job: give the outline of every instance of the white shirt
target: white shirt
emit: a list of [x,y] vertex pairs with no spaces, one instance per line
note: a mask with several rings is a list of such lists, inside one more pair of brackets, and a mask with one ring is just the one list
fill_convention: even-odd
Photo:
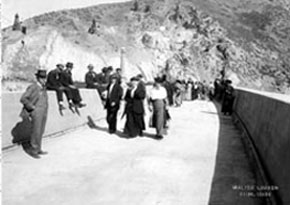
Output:
[[109,88],[108,98],[109,97],[110,97],[112,91],[115,84],[111,84]]
[[137,88],[137,86],[135,87],[131,90],[131,97],[134,98],[134,95]]
[[164,87],[160,87],[158,90],[157,88],[153,87],[150,93],[150,98],[153,100],[162,99],[166,99],[167,97],[167,92],[165,88]]

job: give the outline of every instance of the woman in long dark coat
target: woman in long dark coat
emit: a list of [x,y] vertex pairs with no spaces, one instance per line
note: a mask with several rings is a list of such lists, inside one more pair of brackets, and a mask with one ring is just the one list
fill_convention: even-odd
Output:
[[233,110],[233,105],[235,96],[234,93],[234,89],[231,85],[232,81],[230,80],[226,80],[225,85],[226,83],[225,88],[223,96],[222,107],[221,112],[225,115],[229,114],[230,115],[232,114]]
[[139,79],[135,77],[134,76],[131,80],[132,87],[131,88],[127,90],[125,97],[126,104],[125,111],[126,117],[126,121],[124,131],[125,135],[126,134],[130,137],[143,136],[143,130],[145,130],[144,113],[144,106],[143,102],[146,96],[146,92],[145,87],[139,84]]

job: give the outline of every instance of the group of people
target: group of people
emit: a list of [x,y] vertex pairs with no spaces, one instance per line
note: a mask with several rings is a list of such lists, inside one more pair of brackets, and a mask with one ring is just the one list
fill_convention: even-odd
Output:
[[[100,95],[107,113],[108,132],[111,134],[116,133],[117,127],[118,113],[121,107],[121,100],[125,101],[124,111],[121,118],[126,117],[124,133],[129,137],[143,136],[146,128],[144,119],[146,110],[145,106],[146,104],[151,113],[149,126],[156,129],[155,139],[162,139],[167,131],[170,116],[168,107],[173,106],[180,107],[183,100],[194,100],[198,98],[202,100],[206,98],[213,99],[222,100],[222,113],[231,115],[234,98],[234,91],[230,80],[218,80],[208,86],[204,83],[199,82],[195,83],[190,80],[186,81],[177,80],[173,83],[168,81],[166,75],[155,78],[152,88],[148,91],[142,74],[132,77],[125,87],[122,81],[122,71],[119,67],[114,71],[113,66],[104,67],[101,73],[95,74],[93,64],[88,65],[88,71],[85,76],[86,88],[91,89],[96,89]],[[46,70],[38,70],[36,74],[36,82],[30,85],[22,96],[20,100],[23,105],[21,117],[29,119],[32,124],[32,132],[29,139],[30,147],[30,155],[36,158],[43,154],[48,154],[41,149],[41,140],[44,132],[47,117],[48,103],[47,90],[51,90],[55,91],[60,111],[64,109],[63,94],[65,94],[70,108],[80,108],[87,105],[83,102],[79,91],[72,78],[73,63],[69,62],[65,65],[61,64],[57,64],[55,69],[51,70],[47,75]]]
[[76,108],[81,108],[87,105],[83,102],[78,88],[74,84],[71,72],[73,68],[73,63],[69,62],[65,66],[62,64],[57,64],[55,69],[52,70],[47,74],[46,70],[38,70],[36,74],[36,82],[35,82],[29,86],[21,97],[20,101],[23,105],[23,108],[20,114],[21,117],[30,121],[32,125],[31,133],[29,139],[26,139],[30,142],[23,142],[24,143],[29,143],[29,147],[26,151],[34,158],[40,158],[39,154],[40,156],[48,153],[43,151],[41,147],[42,136],[44,132],[47,119],[48,105],[48,99],[47,90],[51,90],[55,91],[60,111],[66,109],[64,105],[63,98],[63,93],[65,93],[70,109]]
[[113,66],[103,67],[101,72],[100,73],[96,73],[94,70],[94,66],[91,64],[89,64],[88,67],[88,71],[85,76],[85,78],[86,88],[91,89],[97,89],[102,100],[105,104],[106,96],[106,92],[107,88],[110,83],[110,80],[111,76],[115,76],[119,84],[121,84],[122,79],[121,74],[121,69],[119,68],[118,67],[115,71],[115,73],[113,73]]
[[197,99],[204,100],[208,99],[211,100],[211,96],[213,95],[213,83],[207,84],[206,81],[201,82],[197,81],[195,82],[189,78],[186,82],[186,80],[181,80],[179,79],[172,82],[167,81],[167,76],[163,74],[162,80],[163,78],[163,85],[166,89],[168,94],[168,101],[170,106],[180,107],[182,105],[183,101],[192,101]]
[[[119,111],[121,102],[124,98],[125,106],[123,116],[126,116],[126,121],[124,129],[124,133],[130,137],[143,136],[143,132],[146,128],[144,119],[145,111],[145,104],[149,105],[148,109],[153,112],[150,127],[156,128],[156,139],[162,139],[166,129],[167,121],[169,120],[168,107],[168,97],[166,89],[162,85],[164,82],[162,78],[156,78],[151,92],[146,92],[146,86],[143,80],[143,77],[140,73],[137,77],[132,77],[128,83],[126,93],[123,92],[124,88],[121,84],[122,80],[121,71],[119,68],[113,73],[113,69],[111,66],[103,68],[101,73],[98,74],[93,71],[94,67],[90,64],[88,67],[89,70],[85,77],[86,88],[91,89],[97,89],[104,103],[104,107],[107,111],[108,132],[112,134],[116,132],[117,128],[118,111]],[[52,70],[47,74],[46,70],[38,70],[36,74],[36,81],[28,87],[21,97],[20,102],[24,105],[20,116],[27,119],[31,122],[32,126],[29,142],[29,149],[27,150],[32,157],[37,158],[43,155],[48,153],[43,151],[41,146],[42,136],[44,132],[47,118],[48,106],[48,99],[47,90],[55,91],[60,111],[65,109],[63,95],[65,94],[68,102],[69,108],[80,108],[87,105],[83,102],[79,91],[72,78],[73,63],[69,62],[65,65],[61,64],[57,64],[55,69]]]
[[57,64],[55,69],[52,70],[48,73],[46,85],[47,90],[51,90],[56,91],[57,100],[59,105],[59,109],[61,110],[65,109],[64,103],[63,100],[63,94],[64,92],[68,101],[69,107],[71,109],[74,107],[80,108],[86,106],[86,104],[82,102],[82,99],[78,88],[74,85],[74,80],[73,82],[72,75],[73,63],[69,62],[64,66],[63,64]]
[[168,101],[170,106],[174,106],[179,107],[182,105],[183,101],[192,101],[197,99],[202,100],[208,100],[212,101],[214,99],[222,103],[222,107],[221,112],[225,115],[232,115],[232,109],[235,97],[234,89],[232,85],[232,81],[228,79],[215,79],[214,83],[212,81],[208,83],[204,80],[205,81],[198,81],[194,82],[193,80],[189,79],[187,81],[183,80],[176,80],[175,82],[171,83],[166,80],[166,76],[164,74],[163,79],[163,85],[166,89],[168,94]]
[[232,81],[228,79],[216,79],[214,83],[214,95],[213,95],[216,100],[222,103],[221,112],[225,115],[231,115],[233,111],[233,106],[235,98],[235,90],[232,85]]
[[148,109],[152,112],[150,127],[155,128],[156,132],[155,139],[162,139],[168,127],[166,126],[169,119],[168,114],[168,110],[167,91],[162,85],[163,82],[161,78],[155,78],[154,82],[153,87],[150,92],[147,92],[145,83],[143,80],[143,75],[140,74],[131,78],[127,84],[127,88],[125,93],[123,92],[123,88],[121,85],[120,76],[116,73],[110,76],[110,81],[106,91],[105,109],[107,110],[107,116],[108,130],[111,135],[116,132],[117,128],[118,110],[119,112],[121,100],[124,99],[125,102],[124,111],[121,118],[126,117],[126,120],[124,130],[124,134],[131,138],[138,136],[143,137],[144,133],[143,133],[146,128],[144,119],[146,110],[145,105],[148,105]]

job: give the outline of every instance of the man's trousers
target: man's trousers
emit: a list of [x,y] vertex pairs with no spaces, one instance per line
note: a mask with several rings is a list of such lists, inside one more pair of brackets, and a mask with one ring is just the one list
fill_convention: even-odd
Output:
[[68,101],[72,99],[73,98],[72,93],[70,88],[61,86],[62,87],[50,87],[46,88],[49,90],[53,90],[56,91],[57,99],[58,102],[62,102],[61,101],[63,102],[63,94],[64,92],[66,96]]
[[107,122],[109,126],[109,132],[111,133],[116,132],[117,128],[117,119],[118,109],[116,108],[108,108],[107,111]]
[[31,136],[30,143],[34,151],[38,152],[41,151],[42,136],[43,136],[45,128],[47,117],[47,108],[43,107],[39,108],[37,108],[31,113],[32,123],[32,131]]

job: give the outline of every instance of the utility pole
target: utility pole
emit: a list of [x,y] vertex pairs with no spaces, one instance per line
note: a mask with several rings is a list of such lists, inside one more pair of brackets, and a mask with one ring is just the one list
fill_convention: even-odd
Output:
[[125,72],[125,63],[124,56],[126,52],[125,47],[121,47],[120,56],[120,63],[121,73],[124,78],[125,76],[124,77]]

